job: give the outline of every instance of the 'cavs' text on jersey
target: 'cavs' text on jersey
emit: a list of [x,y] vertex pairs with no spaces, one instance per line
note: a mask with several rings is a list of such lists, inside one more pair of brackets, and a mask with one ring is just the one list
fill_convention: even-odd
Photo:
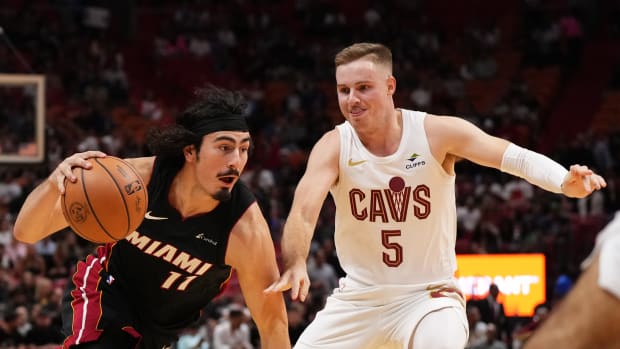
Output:
[[367,193],[360,189],[354,188],[349,191],[349,199],[352,216],[359,220],[368,220],[372,222],[379,220],[385,224],[391,221],[398,222],[403,222],[407,220],[407,213],[411,204],[413,215],[418,219],[424,219],[429,216],[431,209],[431,204],[430,199],[431,195],[429,186],[421,184],[413,188],[410,186],[405,186],[401,192],[395,192],[390,189],[374,189]]

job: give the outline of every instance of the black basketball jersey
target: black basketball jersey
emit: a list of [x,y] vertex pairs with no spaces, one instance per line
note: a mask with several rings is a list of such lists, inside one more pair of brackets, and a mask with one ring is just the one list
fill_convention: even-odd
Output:
[[112,246],[107,266],[108,271],[117,287],[122,287],[140,323],[147,328],[168,332],[185,327],[199,316],[201,309],[211,300],[223,290],[231,275],[231,267],[225,264],[226,251],[231,230],[243,214],[256,199],[246,186],[239,182],[233,187],[231,200],[221,203],[211,212],[183,218],[177,210],[169,204],[168,194],[171,183],[178,170],[175,165],[156,158],[151,179],[148,186],[149,196],[148,209],[144,220],[137,230]]

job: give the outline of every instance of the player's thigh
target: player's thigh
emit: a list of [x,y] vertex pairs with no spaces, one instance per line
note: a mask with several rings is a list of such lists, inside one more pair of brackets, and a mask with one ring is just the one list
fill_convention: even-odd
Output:
[[412,338],[409,344],[409,349],[456,349],[464,348],[467,342],[468,330],[464,321],[462,311],[454,307],[447,307],[429,313],[421,320],[415,330]]
[[331,296],[328,298],[324,309],[318,312],[315,318],[304,331],[293,348],[298,349],[310,349],[353,348],[359,349],[372,348],[376,348],[375,342],[380,338],[386,337],[381,331],[382,326],[378,323],[382,320],[382,307],[370,307],[354,305]]

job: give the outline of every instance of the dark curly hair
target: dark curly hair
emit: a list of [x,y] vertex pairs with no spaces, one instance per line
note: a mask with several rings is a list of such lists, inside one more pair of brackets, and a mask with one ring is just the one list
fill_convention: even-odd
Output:
[[149,130],[146,136],[146,144],[153,155],[169,158],[183,158],[183,148],[188,145],[194,145],[197,152],[199,152],[204,134],[196,132],[200,122],[206,119],[212,119],[224,117],[232,115],[243,115],[247,105],[247,102],[240,92],[235,92],[211,85],[208,85],[204,88],[198,89],[195,93],[195,101],[181,113],[178,117],[175,124],[163,129],[155,128]]

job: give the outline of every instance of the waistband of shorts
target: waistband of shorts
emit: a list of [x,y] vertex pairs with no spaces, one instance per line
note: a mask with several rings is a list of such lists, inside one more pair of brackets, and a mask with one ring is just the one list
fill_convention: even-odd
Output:
[[442,298],[446,297],[454,299],[464,305],[465,301],[463,294],[454,278],[421,284],[413,284],[409,285],[405,284],[369,285],[357,282],[351,278],[345,277],[340,280],[340,287],[334,290],[332,296],[338,299],[345,300],[351,302],[361,302],[371,306],[376,305],[378,306],[403,301],[411,302],[411,298],[420,297]]
[[348,289],[369,289],[378,288],[391,290],[391,289],[399,291],[410,291],[414,292],[427,290],[436,286],[441,286],[443,285],[451,287],[458,287],[457,282],[455,278],[451,278],[424,283],[412,284],[379,284],[371,285],[359,281],[349,276],[339,279],[340,289],[350,288]]

